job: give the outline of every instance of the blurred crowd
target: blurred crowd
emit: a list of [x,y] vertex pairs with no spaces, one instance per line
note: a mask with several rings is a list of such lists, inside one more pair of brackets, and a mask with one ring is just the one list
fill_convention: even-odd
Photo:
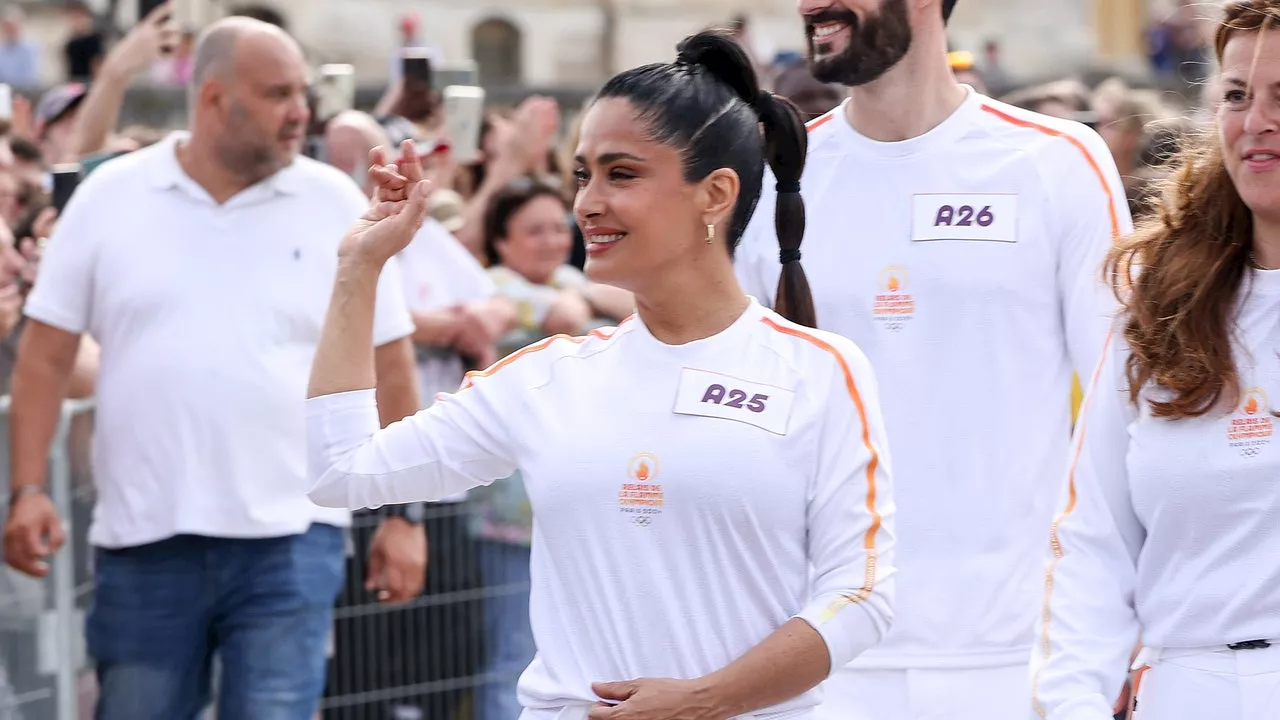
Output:
[[[629,316],[634,301],[625,291],[594,284],[583,275],[584,243],[569,211],[576,186],[570,174],[579,108],[562,106],[549,96],[532,95],[512,106],[487,105],[473,147],[450,136],[442,91],[429,75],[406,75],[398,47],[389,63],[389,83],[374,107],[321,108],[316,98],[307,132],[306,153],[345,172],[368,193],[373,186],[365,175],[371,149],[412,141],[425,158],[434,187],[428,225],[400,259],[413,320],[421,397],[455,389],[462,371],[488,365],[511,350],[553,333],[575,335]],[[85,177],[109,161],[161,141],[170,129],[121,125],[129,89],[137,81],[180,87],[190,80],[194,29],[172,26],[156,14],[112,42],[86,4],[68,2],[65,13],[71,36],[63,49],[66,83],[35,93],[43,52],[24,35],[21,7],[10,4],[0,16],[0,82],[10,87],[0,143],[0,365],[0,392],[7,392],[26,294],[37,281],[41,251],[58,221],[50,173],[72,162]],[[413,687],[483,674],[497,679],[471,700],[476,718],[515,718],[514,681],[533,656],[527,592],[532,515],[519,481],[497,483],[425,519],[433,550],[426,593],[442,595],[495,587],[511,588],[480,603],[421,605],[398,611],[402,619],[352,617],[337,624],[333,678],[355,678],[370,635],[385,643],[440,644],[427,652],[440,663],[406,661],[389,675],[330,687],[330,694],[372,692],[391,683]],[[1205,34],[1187,5],[1153,25],[1150,35],[1152,81],[1142,88],[1113,76],[1091,86],[1075,76],[1031,86],[1018,85],[1016,69],[1003,66],[998,43],[951,53],[952,67],[962,80],[982,92],[1040,113],[1082,121],[1098,130],[1115,156],[1135,218],[1146,212],[1152,186],[1194,125],[1198,86],[1204,77]],[[829,112],[843,100],[843,89],[814,80],[800,55],[774,52],[756,41],[747,17],[728,22],[758,63],[765,86],[795,102],[810,118]],[[465,700],[461,691],[432,692],[433,705],[398,708],[396,718],[453,717]],[[82,344],[71,394],[91,396],[98,357],[91,341]],[[418,20],[407,15],[400,24],[405,48],[422,45]],[[284,20],[268,9],[246,6],[232,11],[282,26]],[[406,627],[449,628],[405,640]],[[370,537],[357,533],[354,558],[364,557]],[[342,604],[361,602],[354,592],[343,595]],[[440,58],[439,50],[426,47],[427,58]],[[352,717],[351,706],[331,716]]]

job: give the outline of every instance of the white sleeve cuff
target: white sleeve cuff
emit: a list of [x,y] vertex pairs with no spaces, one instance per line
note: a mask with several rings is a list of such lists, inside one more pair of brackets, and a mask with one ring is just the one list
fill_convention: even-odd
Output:
[[73,313],[64,312],[40,302],[41,298],[37,298],[28,299],[23,309],[23,313],[26,317],[68,333],[79,335],[88,331],[87,325],[77,319]]
[[884,633],[865,603],[851,603],[840,600],[824,605],[811,605],[796,616],[809,624],[820,634],[828,648],[832,673],[846,665],[866,650],[880,642]]

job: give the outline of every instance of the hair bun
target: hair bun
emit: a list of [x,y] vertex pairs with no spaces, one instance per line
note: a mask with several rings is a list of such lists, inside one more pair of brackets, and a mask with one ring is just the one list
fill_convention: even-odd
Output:
[[754,106],[760,91],[753,63],[739,43],[722,31],[707,30],[688,37],[678,45],[676,64],[705,69],[718,80],[733,89],[736,95],[749,105]]

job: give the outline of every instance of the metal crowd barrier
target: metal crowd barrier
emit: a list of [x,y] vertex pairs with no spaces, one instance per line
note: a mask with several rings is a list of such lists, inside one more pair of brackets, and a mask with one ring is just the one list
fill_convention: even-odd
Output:
[[[68,540],[63,550],[51,559],[48,578],[31,579],[0,563],[0,720],[74,720],[85,717],[93,688],[86,684],[88,662],[84,648],[83,619],[91,594],[92,584],[86,535],[93,497],[89,456],[94,401],[90,400],[65,401],[49,458],[49,484],[51,497],[63,521]],[[0,531],[8,512],[9,422],[9,396],[0,397],[0,473],[4,492],[0,494]]]
[[[527,583],[485,586],[480,576],[473,543],[469,543],[471,503],[433,505],[427,509],[429,564],[425,592],[405,605],[385,606],[363,588],[368,545],[379,520],[373,513],[356,512],[349,544],[347,581],[335,608],[327,685],[317,717],[323,720],[484,720],[476,710],[479,694],[488,685],[514,687],[515,675],[489,675],[484,672],[484,604],[487,599],[529,592]],[[49,458],[50,494],[65,525],[67,544],[50,562],[50,576],[37,581],[0,564],[0,720],[90,720],[97,693],[84,639],[84,619],[93,595],[92,554],[86,538],[94,500],[90,449],[93,426],[93,401],[66,401]],[[0,397],[0,532],[8,512],[9,397]]]

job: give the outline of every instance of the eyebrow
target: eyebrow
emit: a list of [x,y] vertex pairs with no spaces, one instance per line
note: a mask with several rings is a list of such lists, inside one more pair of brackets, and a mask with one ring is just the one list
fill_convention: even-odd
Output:
[[[1236,78],[1224,78],[1225,83],[1233,87],[1243,89],[1248,89],[1249,85],[1246,81]],[[1280,82],[1272,83],[1271,87],[1276,88],[1280,88]]]
[[[609,164],[620,161],[644,162],[643,158],[629,153],[621,152],[605,153],[597,158],[600,164]],[[580,154],[575,157],[575,162],[581,164],[586,164],[586,158]]]

